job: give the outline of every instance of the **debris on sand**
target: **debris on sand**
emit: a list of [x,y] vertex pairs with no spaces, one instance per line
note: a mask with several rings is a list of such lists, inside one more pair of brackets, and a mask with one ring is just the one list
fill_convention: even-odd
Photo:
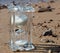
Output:
[[51,19],[47,22],[50,23],[54,20],[52,19]]
[[47,40],[46,43],[56,43],[52,40]]
[[35,16],[32,17],[35,18]]
[[0,3],[0,9],[3,9],[8,7],[5,5],[1,5]]
[[53,34],[52,30],[50,28],[48,31],[47,29],[44,33],[43,31],[43,36],[49,36]]
[[51,22],[54,20],[50,19],[50,23]]
[[46,43],[56,43],[52,40],[46,39],[47,38],[43,38],[42,37],[41,42]]
[[40,12],[45,12],[47,10],[45,8],[41,8],[37,11]]
[[52,10],[51,6],[46,7],[48,8],[44,8],[40,7],[38,11],[39,12],[44,12],[48,11],[51,12]]
[[57,37],[58,35],[52,33],[54,32],[50,29],[48,30],[45,31],[45,33],[44,31],[42,35],[44,36],[48,36]]
[[50,21],[47,23],[52,23]]
[[43,27],[47,29],[48,29],[48,26],[47,25],[43,25],[45,26],[41,26]]
[[60,27],[60,25],[59,23],[57,27]]
[[47,11],[52,11],[52,9],[50,5],[47,7]]
[[43,22],[46,23],[46,21]]
[[37,23],[38,26],[42,26],[44,24],[42,23]]
[[52,37],[56,37],[58,36],[53,34]]
[[53,0],[51,0],[50,3],[55,3],[55,1]]

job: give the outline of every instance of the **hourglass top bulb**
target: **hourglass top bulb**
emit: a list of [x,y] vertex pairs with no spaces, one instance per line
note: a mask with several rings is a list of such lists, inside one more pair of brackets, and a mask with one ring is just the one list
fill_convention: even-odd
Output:
[[20,25],[24,25],[27,21],[28,19],[26,15],[15,15],[13,16],[12,14],[11,19],[11,24],[13,24],[14,19],[13,21],[14,17],[15,17],[15,24]]

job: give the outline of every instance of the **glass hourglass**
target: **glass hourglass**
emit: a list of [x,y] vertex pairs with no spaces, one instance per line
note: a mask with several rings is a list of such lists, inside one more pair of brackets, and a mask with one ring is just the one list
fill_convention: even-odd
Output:
[[[16,9],[16,6],[12,6],[12,8],[8,10],[10,10],[11,17],[10,22],[11,20],[10,24],[11,22],[11,36],[9,44],[9,46],[12,50],[13,51],[17,51],[18,50],[22,51],[23,50],[27,50],[25,51],[31,50],[35,48],[33,44],[32,43],[32,38],[31,29],[32,25],[31,20],[32,22],[31,16],[30,18],[31,14],[30,16],[26,8],[27,7],[23,7],[23,11],[22,11],[17,7]],[[28,10],[29,10],[29,9],[28,8]]]

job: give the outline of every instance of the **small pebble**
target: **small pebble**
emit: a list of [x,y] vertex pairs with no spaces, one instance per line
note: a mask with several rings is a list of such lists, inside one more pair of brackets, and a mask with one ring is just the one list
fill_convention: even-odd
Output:
[[46,21],[43,22],[46,23]]
[[60,25],[59,23],[57,27],[60,27]]
[[45,43],[56,43],[52,40],[46,39],[47,38],[42,38],[41,41]]
[[41,6],[37,7],[40,8],[41,8]]
[[48,10],[45,8],[39,8],[38,13],[42,12],[46,12]]
[[49,36],[53,34],[52,30],[45,30],[47,31],[43,32],[43,36]]
[[50,23],[52,22],[47,22]]
[[45,26],[41,26],[47,28],[48,28],[47,25],[43,25]]
[[32,17],[35,18],[35,16]]
[[36,25],[38,25],[42,26],[43,24],[44,23],[39,23]]
[[47,7],[48,12],[49,11],[52,11],[52,9],[50,5]]
[[52,37],[57,37],[57,35],[52,35]]
[[52,40],[47,40],[46,43],[56,43]]
[[51,18],[50,21],[53,21]]
[[35,6],[38,6],[36,3]]

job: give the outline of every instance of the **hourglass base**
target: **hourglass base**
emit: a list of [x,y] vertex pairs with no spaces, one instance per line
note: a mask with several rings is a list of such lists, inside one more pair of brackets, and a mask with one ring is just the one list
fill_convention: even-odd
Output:
[[[21,45],[16,45],[16,44],[14,44],[11,42],[9,46],[11,48],[12,51],[29,51],[35,49],[34,45],[32,43],[29,44],[29,43],[23,40],[23,43],[21,42],[22,40],[20,42]],[[23,45],[24,44],[24,45]]]

